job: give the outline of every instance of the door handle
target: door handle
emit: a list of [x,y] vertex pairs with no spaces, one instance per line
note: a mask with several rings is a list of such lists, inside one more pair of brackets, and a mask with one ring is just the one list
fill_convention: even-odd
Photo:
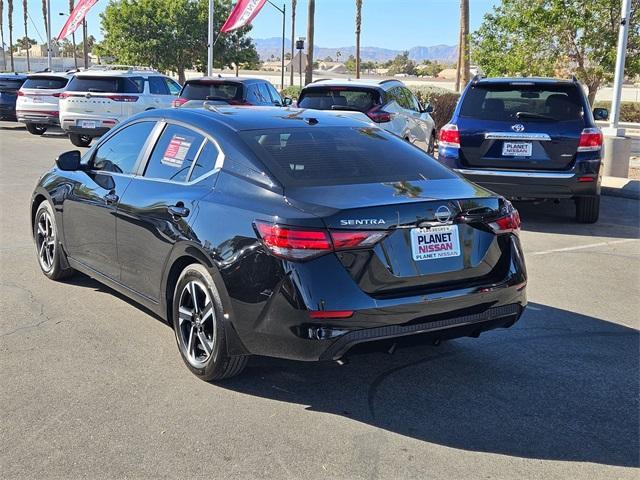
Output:
[[112,192],[107,193],[103,198],[106,204],[108,205],[112,205],[117,203],[119,199],[118,195]]
[[174,206],[169,206],[167,209],[171,216],[176,217],[187,217],[191,211],[183,205],[182,202],[180,202]]

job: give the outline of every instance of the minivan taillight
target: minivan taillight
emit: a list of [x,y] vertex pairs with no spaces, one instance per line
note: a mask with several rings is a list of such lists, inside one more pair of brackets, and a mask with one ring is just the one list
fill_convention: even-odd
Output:
[[387,123],[391,121],[391,113],[384,111],[380,105],[375,106],[365,113],[371,120],[377,123]]
[[581,133],[579,140],[577,151],[580,152],[585,152],[598,151],[602,148],[603,138],[602,132],[597,128],[585,128]]
[[58,95],[58,97],[61,99],[65,99],[71,96],[71,94],[64,92],[63,92]]
[[264,244],[273,255],[290,260],[306,260],[335,251],[371,247],[388,235],[386,231],[335,230],[309,229],[285,226],[256,221],[255,226],[258,233]]
[[439,146],[443,147],[460,148],[460,137],[457,125],[453,124],[446,124],[440,129],[439,136]]
[[175,107],[179,107],[188,102],[189,100],[185,98],[177,98],[172,101],[172,107],[177,108]]
[[24,96],[25,94],[22,90],[18,90],[17,95],[18,96]]

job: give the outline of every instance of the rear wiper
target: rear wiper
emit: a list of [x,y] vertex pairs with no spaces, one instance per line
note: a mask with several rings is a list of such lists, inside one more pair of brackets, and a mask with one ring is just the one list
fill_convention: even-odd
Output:
[[355,111],[360,112],[362,111],[354,107],[341,105],[332,105],[331,108],[331,110],[347,111]]
[[532,112],[524,112],[520,111],[515,114],[516,118],[527,118],[545,120],[554,120],[554,118],[550,116],[536,113]]

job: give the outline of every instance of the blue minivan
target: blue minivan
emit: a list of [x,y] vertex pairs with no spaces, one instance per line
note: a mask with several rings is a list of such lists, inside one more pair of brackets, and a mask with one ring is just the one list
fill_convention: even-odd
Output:
[[475,77],[464,90],[450,122],[441,129],[439,137],[439,160],[473,182],[512,199],[553,199],[570,198],[576,202],[576,220],[583,223],[596,223],[599,214],[602,148],[603,138],[593,119],[607,119],[607,109],[596,109],[592,112],[582,86],[575,80],[562,80],[546,78],[487,78]]
[[26,80],[27,76],[22,74],[10,73],[3,74],[0,74],[0,120],[4,120],[17,121],[16,114],[16,106],[18,91]]

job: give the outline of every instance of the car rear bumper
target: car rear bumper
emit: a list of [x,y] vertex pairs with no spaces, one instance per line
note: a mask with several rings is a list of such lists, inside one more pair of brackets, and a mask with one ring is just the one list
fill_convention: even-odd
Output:
[[68,126],[63,128],[66,133],[84,135],[94,137],[98,137],[103,135],[108,132],[110,128],[103,127],[97,128],[83,128],[75,126]]
[[[103,135],[118,124],[118,119],[114,118],[105,118],[93,115],[70,115],[67,113],[60,115],[60,127],[67,133],[71,133],[90,136],[94,137],[98,137]],[[95,128],[88,128],[79,126],[80,121],[89,121],[95,123]]]
[[43,125],[58,126],[60,125],[58,112],[45,112],[33,111],[17,110],[17,120],[22,123],[29,123]]
[[580,173],[574,170],[566,172],[498,170],[484,169],[454,168],[454,170],[469,180],[497,193],[509,198],[570,198],[578,196],[592,196],[600,194],[600,178],[598,174],[590,173],[586,174]]
[[[492,278],[485,281],[459,285],[454,288],[423,289],[384,298],[373,298],[361,290],[338,261],[330,255],[305,263],[288,264],[292,271],[285,275],[265,303],[231,301],[231,327],[241,345],[232,354],[255,354],[306,361],[335,360],[345,355],[355,345],[411,336],[415,338],[429,340],[473,336],[490,329],[509,326],[518,320],[526,305],[526,269],[518,241],[514,236],[511,256],[506,273],[499,279]],[[352,310],[353,314],[347,318],[312,318],[310,310]]]

